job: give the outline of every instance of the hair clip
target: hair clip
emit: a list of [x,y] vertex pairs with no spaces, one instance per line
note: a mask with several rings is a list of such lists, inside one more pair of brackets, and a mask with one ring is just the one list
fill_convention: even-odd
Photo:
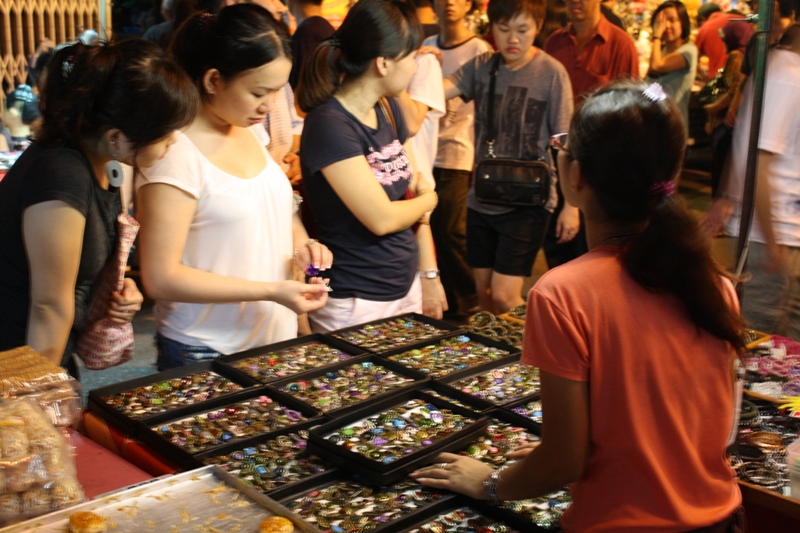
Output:
[[74,63],[74,56],[70,56],[65,60],[63,62],[61,71],[64,81],[67,81],[73,69]]
[[664,91],[662,87],[659,83],[652,83],[643,91],[643,95],[647,98],[653,102],[658,102],[663,100],[667,98],[667,95]]
[[657,182],[650,186],[646,194],[649,196],[661,196],[665,197],[672,196],[676,192],[676,188],[675,183],[671,180],[666,180]]

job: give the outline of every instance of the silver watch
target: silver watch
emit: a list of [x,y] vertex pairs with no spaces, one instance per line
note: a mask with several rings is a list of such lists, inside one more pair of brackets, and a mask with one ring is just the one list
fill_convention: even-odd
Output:
[[431,270],[426,270],[418,271],[418,275],[422,278],[433,279],[439,277],[440,271],[435,269],[429,269]]

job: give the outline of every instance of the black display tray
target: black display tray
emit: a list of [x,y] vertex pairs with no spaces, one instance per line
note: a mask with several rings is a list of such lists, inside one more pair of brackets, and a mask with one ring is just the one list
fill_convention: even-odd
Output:
[[464,379],[471,378],[487,372],[511,365],[520,363],[521,355],[518,354],[503,358],[481,365],[477,366],[439,378],[437,380],[454,390],[469,395],[486,402],[494,406],[503,406],[520,401],[529,401],[538,395],[540,391],[533,392],[524,396],[501,402],[494,402],[463,391],[459,388],[455,386],[455,383]]
[[540,423],[536,422],[529,418],[518,413],[512,411],[513,408],[517,407],[530,402],[535,401],[540,399],[540,395],[536,394],[504,405],[499,410],[505,411],[509,415],[520,422],[526,421],[537,426],[541,427]]
[[[435,456],[442,452],[447,452],[460,449],[462,445],[473,440],[486,427],[486,417],[469,409],[464,408],[417,390],[410,390],[373,402],[361,408],[355,408],[338,418],[314,428],[310,433],[309,448],[315,455],[326,458],[338,465],[362,476],[366,482],[376,484],[387,484],[399,479],[411,472],[434,461]],[[387,464],[374,461],[356,452],[352,452],[345,447],[331,443],[324,437],[346,425],[393,408],[413,399],[420,399],[441,409],[448,409],[455,414],[471,418],[475,421],[463,429],[440,440],[427,447]]]
[[[384,318],[338,330],[327,333],[326,335],[331,338],[351,346],[357,346],[362,349],[372,353],[381,354],[400,348],[406,347],[440,338],[446,336],[451,332],[456,332],[461,330],[458,326],[417,313],[408,313]],[[336,336],[337,334],[341,334],[362,329],[399,318],[414,320],[433,326],[440,330],[446,331],[423,340],[415,339],[389,347],[382,347],[371,348],[363,347]]]
[[[247,358],[260,356],[294,347],[316,342],[330,346],[353,357],[364,355],[368,352],[344,341],[321,334],[313,334],[244,351],[221,357],[218,360],[236,374],[244,376],[251,380],[266,384],[291,377],[297,377],[329,366],[312,367],[304,370],[283,376],[261,379],[254,377],[239,369],[234,367],[233,363]],[[339,364],[335,362],[330,364]]]
[[[325,374],[346,368],[354,364],[370,362],[383,367],[397,374],[414,380],[403,386],[360,400],[359,402],[326,411],[321,411],[327,417],[337,417],[348,410],[362,407],[364,402],[373,402],[398,393],[422,382],[428,382],[428,378],[423,374],[416,372],[401,364],[381,358],[375,355],[364,355],[306,373],[270,383],[269,387],[288,396],[292,396],[280,389],[300,380],[308,381]],[[295,400],[303,403],[314,409],[318,408],[296,397]]]
[[[180,418],[183,414],[199,409],[207,400],[134,419],[115,409],[102,399],[106,396],[110,396],[140,387],[146,386],[207,371],[211,371],[224,377],[241,386],[245,389],[259,385],[257,381],[237,372],[232,372],[229,366],[220,364],[217,360],[212,360],[172,369],[162,372],[92,390],[89,394],[87,408],[108,423],[116,427],[129,437],[137,437],[141,426],[133,422],[139,421],[146,422],[154,417],[169,413],[170,418]],[[233,391],[211,399],[229,396],[241,391]]]
[[481,369],[492,368],[493,366],[502,366],[506,360],[512,357],[520,355],[520,350],[504,342],[495,340],[487,337],[471,333],[458,332],[435,339],[393,350],[382,353],[380,356],[386,358],[414,350],[423,349],[430,346],[438,344],[445,340],[460,336],[467,336],[471,341],[482,344],[488,347],[500,349],[507,351],[507,354],[489,361],[453,371],[445,375],[436,377],[432,376],[418,368],[395,361],[411,370],[430,377],[434,380],[441,381],[447,378],[457,379],[464,376],[478,372]]
[[[314,480],[310,479],[267,493],[270,497],[285,506],[315,490],[323,491],[333,485],[348,482],[358,483],[360,479],[358,475],[348,475],[343,469],[324,473]],[[456,495],[448,491],[440,490],[442,495],[440,499],[417,510],[409,512],[408,516],[417,514],[435,506],[439,507],[442,503],[455,499]],[[369,531],[389,533],[394,533],[396,524],[406,518],[401,516],[395,520],[388,521]],[[308,521],[319,527],[315,521]]]
[[[242,450],[247,447],[254,447],[281,436],[305,430],[307,431],[319,424],[325,418],[321,418],[281,429],[244,440],[199,453],[191,457],[197,467],[212,464],[205,461],[224,455],[228,455],[236,451]],[[274,499],[280,499],[272,496],[274,493],[279,495],[299,490],[294,488],[309,486],[313,488],[331,476],[344,476],[330,461],[331,467],[323,472],[311,475],[263,492]]]
[[[276,430],[238,439],[229,443],[221,444],[198,452],[192,453],[173,443],[157,431],[158,426],[164,425],[194,416],[202,415],[234,404],[263,396],[267,396],[275,402],[288,408],[299,412],[308,419],[301,424],[307,424],[313,421],[315,426],[323,419],[320,412],[297,400],[288,395],[263,387],[259,387],[219,397],[199,404],[198,409],[176,417],[172,410],[147,419],[145,424],[137,419],[136,423],[141,425],[138,431],[138,438],[157,452],[178,466],[188,470],[197,467],[197,463],[193,457],[199,453],[209,453],[224,447],[235,446],[261,435],[269,435],[286,428],[280,428]],[[289,429],[298,426],[294,423]]]
[[[519,533],[536,533],[546,531],[523,517],[506,510],[491,506],[483,502],[459,495],[452,498],[440,501],[430,506],[408,515],[394,522],[391,529],[392,533],[405,533],[410,532],[434,520],[442,515],[446,515],[464,507],[468,507],[486,517],[503,523]],[[456,525],[446,531],[456,531]]]
[[441,398],[452,403],[458,402],[475,411],[482,414],[486,411],[497,408],[490,402],[479,398],[473,395],[461,391],[439,381],[430,380],[423,383],[418,389],[424,392],[434,391],[440,395],[449,397],[451,399]]

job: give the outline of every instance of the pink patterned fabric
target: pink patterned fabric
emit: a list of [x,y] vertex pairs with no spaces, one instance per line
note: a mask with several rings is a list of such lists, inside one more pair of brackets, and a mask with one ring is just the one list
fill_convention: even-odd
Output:
[[99,277],[86,317],[86,327],[77,342],[76,352],[88,369],[98,370],[121,364],[131,359],[134,353],[134,340],[132,323],[118,324],[106,318],[107,309],[111,300],[111,294],[122,290],[128,256],[139,229],[139,223],[131,216],[126,213],[120,213],[117,218],[117,232],[118,238],[116,255],[111,258]]

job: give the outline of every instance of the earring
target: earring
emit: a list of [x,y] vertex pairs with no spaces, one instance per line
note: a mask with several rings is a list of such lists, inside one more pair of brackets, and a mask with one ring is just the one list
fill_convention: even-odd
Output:
[[118,188],[122,186],[124,178],[124,174],[123,169],[120,163],[117,159],[116,141],[112,141],[111,144],[113,148],[112,160],[107,163],[105,167],[106,175],[109,181],[110,187]]

